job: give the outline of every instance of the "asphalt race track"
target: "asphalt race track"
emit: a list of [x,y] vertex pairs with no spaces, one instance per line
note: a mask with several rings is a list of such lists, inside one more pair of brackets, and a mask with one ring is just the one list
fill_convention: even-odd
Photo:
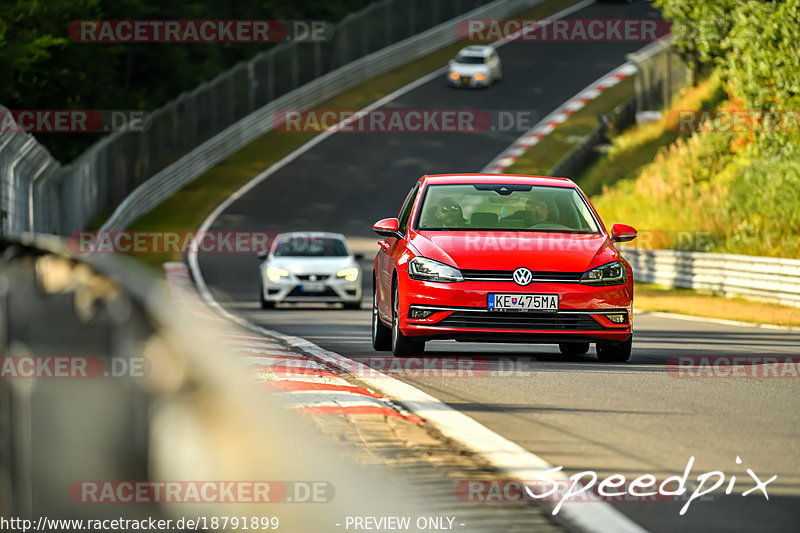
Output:
[[[800,355],[800,334],[784,330],[738,326],[640,313],[636,318],[632,360],[626,364],[598,364],[593,349],[586,356],[564,357],[551,345],[462,344],[448,341],[430,342],[427,357],[460,356],[486,358],[492,372],[465,378],[400,377],[570,473],[593,470],[601,477],[622,473],[630,479],[649,472],[659,479],[682,474],[690,457],[696,457],[690,480],[701,473],[718,470],[737,477],[735,494],[725,497],[719,488],[713,497],[695,500],[684,517],[678,513],[684,502],[664,502],[616,504],[620,510],[650,531],[786,531],[796,528],[800,491],[800,414],[797,409],[797,379],[709,378],[678,378],[668,360],[680,356]],[[411,185],[424,173],[477,172],[522,132],[489,131],[476,133],[338,133],[279,170],[225,210],[210,229],[220,230],[324,230],[370,238],[372,222],[394,214]],[[641,47],[642,43],[518,43],[500,48],[504,80],[488,90],[450,90],[440,77],[409,92],[386,106],[393,109],[468,109],[532,111],[539,119],[600,76],[625,62],[625,54]],[[258,306],[257,258],[252,256],[200,254],[199,259],[204,278],[219,302],[252,322],[288,334],[300,336],[343,355],[362,359],[377,355],[370,347],[369,310],[349,311],[323,306],[289,307],[264,312]],[[573,14],[572,18],[641,18],[658,15],[646,2],[630,4],[595,4]],[[748,467],[764,481],[777,473],[778,478],[767,486],[769,502],[757,490],[745,497],[738,495],[753,486]],[[363,302],[372,301],[367,282]]]

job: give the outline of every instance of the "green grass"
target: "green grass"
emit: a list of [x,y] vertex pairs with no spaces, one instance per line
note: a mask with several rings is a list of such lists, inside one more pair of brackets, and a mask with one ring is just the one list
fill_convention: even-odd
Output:
[[[290,133],[273,130],[260,137],[247,146],[213,167],[132,224],[128,229],[132,231],[194,231],[217,205],[259,173],[284,157],[315,136],[317,132]],[[362,108],[405,85],[441,67],[468,43],[460,41],[389,72],[371,79],[313,108],[353,110]],[[520,18],[543,18],[580,1],[550,0],[514,16]],[[133,257],[160,271],[164,262],[181,260],[180,254],[173,253],[140,254]],[[90,225],[96,228],[102,225],[103,220],[97,220]]]
[[[612,140],[613,146],[609,152],[601,156],[574,178],[579,183],[586,194],[591,196],[602,192],[603,186],[609,186],[621,180],[634,179],[641,168],[651,163],[662,148],[671,144],[681,137],[687,137],[689,133],[679,133],[666,118],[652,123],[632,126]],[[715,81],[707,81],[696,88],[686,90],[678,97],[672,107],[676,109],[712,109],[724,99],[724,92]]]
[[729,298],[707,291],[700,291],[689,289],[671,288],[653,284],[635,283],[634,307],[639,310],[669,312],[704,317],[718,318],[743,322],[770,324],[796,327],[800,326],[800,308],[751,301],[740,298]]

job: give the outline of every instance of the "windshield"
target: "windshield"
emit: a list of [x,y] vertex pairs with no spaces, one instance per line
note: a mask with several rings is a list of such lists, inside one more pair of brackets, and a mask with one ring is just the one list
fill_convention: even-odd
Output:
[[588,206],[576,189],[568,188],[512,184],[445,184],[427,186],[416,228],[422,230],[523,230],[580,233],[598,233],[600,229]]
[[349,255],[346,245],[341,239],[329,237],[319,237],[303,235],[295,235],[291,236],[279,236],[272,254],[276,257],[336,257]]
[[459,54],[455,60],[457,63],[464,64],[482,64],[486,62],[486,58],[482,57],[483,56],[467,55]]

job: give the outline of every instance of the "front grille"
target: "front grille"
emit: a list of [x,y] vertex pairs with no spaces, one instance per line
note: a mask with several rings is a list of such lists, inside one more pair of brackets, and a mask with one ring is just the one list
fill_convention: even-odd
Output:
[[507,311],[456,311],[440,321],[435,325],[459,328],[509,329],[516,330],[561,330],[584,331],[604,329],[597,321],[588,314],[568,313],[535,313]]
[[[466,281],[506,281],[513,282],[513,271],[505,270],[461,270],[462,275]],[[531,283],[544,282],[578,283],[584,272],[560,272],[532,271],[533,279]]]
[[307,292],[301,291],[300,287],[296,287],[288,293],[285,297],[338,297],[338,294],[334,290],[327,286],[324,291],[316,292]]
[[[306,274],[304,275],[295,275],[299,280],[306,281],[324,281],[329,278],[329,274]],[[312,275],[316,279],[311,280]]]

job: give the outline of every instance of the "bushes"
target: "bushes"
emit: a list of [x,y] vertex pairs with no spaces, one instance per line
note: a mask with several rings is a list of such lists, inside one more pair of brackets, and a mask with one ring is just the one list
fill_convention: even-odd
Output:
[[[687,249],[687,242],[672,230],[709,233],[714,239],[694,239],[689,242],[689,249],[800,258],[800,131],[795,120],[792,127],[775,129],[752,120],[745,131],[713,131],[708,127],[661,149],[651,163],[639,169],[634,180],[623,180],[594,201],[602,215],[610,221],[630,223],[644,230],[658,230],[648,236],[650,246]],[[800,35],[800,0],[775,1],[746,0],[733,3],[724,11],[712,0],[661,0],[659,4],[671,20],[682,55],[697,65],[716,65],[716,74],[728,92],[728,100],[718,106],[717,110],[776,113],[797,112],[800,108],[800,55],[795,51]],[[617,171],[623,176],[629,174],[623,158]],[[636,135],[624,134],[629,138],[615,143],[622,146]],[[703,16],[718,22],[712,29]],[[645,152],[647,146],[627,147]]]

